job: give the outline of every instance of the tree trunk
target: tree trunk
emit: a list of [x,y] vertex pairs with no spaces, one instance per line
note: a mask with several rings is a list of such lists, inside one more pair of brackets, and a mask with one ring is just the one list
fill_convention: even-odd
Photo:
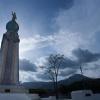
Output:
[[60,99],[59,98],[58,91],[58,85],[57,76],[56,78],[56,90],[55,88],[56,92],[55,90],[56,94],[56,100]]

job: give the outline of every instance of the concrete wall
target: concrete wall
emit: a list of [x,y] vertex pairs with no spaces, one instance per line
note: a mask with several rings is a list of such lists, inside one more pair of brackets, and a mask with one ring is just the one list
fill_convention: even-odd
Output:
[[7,89],[8,90],[10,91],[7,93],[27,93],[28,95],[29,91],[27,88],[26,88],[22,86],[12,85],[0,85],[0,93],[5,93]]
[[0,93],[0,100],[33,100],[25,94],[20,94],[16,93],[10,94],[12,93],[2,93],[4,94]]
[[79,91],[74,91],[71,93],[72,99],[73,100],[100,100],[100,94],[93,94],[91,90],[81,90]]

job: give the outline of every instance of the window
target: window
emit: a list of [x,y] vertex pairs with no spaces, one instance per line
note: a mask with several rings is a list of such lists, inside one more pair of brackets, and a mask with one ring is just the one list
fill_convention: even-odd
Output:
[[10,89],[5,89],[5,92],[8,93],[10,92]]

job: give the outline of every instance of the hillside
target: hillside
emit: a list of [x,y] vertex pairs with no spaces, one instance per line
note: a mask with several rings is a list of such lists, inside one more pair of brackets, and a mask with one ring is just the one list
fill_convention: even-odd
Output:
[[[62,80],[58,82],[59,86],[62,85],[63,85],[67,86],[72,84],[76,82],[82,81],[82,79],[89,80],[94,80],[92,79],[87,77],[79,74],[76,74],[66,79]],[[53,83],[51,82],[26,82],[22,84],[24,86],[28,88],[32,88],[37,89],[38,88],[51,89],[53,88]]]

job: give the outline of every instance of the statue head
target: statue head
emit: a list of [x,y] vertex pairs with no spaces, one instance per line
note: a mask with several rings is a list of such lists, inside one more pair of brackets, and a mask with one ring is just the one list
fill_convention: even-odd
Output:
[[12,11],[12,20],[15,21],[17,19],[16,14],[16,13]]

